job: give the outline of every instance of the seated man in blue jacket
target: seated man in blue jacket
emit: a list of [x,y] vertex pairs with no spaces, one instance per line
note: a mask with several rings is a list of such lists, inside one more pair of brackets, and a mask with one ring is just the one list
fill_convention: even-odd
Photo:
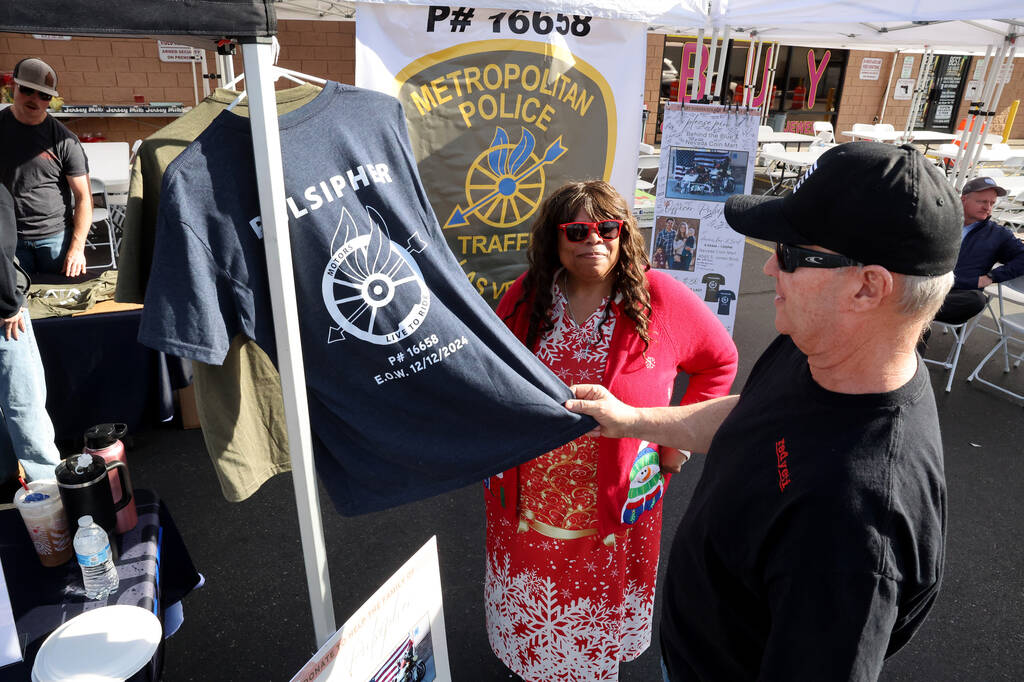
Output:
[[999,197],[1006,195],[1006,190],[989,177],[977,177],[964,184],[961,198],[964,216],[963,233],[959,255],[954,271],[955,282],[942,307],[935,317],[937,321],[953,324],[962,324],[985,308],[986,298],[982,290],[989,284],[1006,281],[1024,275],[1024,244],[1008,229],[991,220],[991,212]]

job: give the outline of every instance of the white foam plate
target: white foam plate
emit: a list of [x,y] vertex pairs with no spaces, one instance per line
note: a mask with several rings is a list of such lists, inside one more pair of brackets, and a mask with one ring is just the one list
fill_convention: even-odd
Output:
[[156,615],[140,607],[124,605],[111,605],[94,609],[74,617],[57,628],[45,641],[38,651],[32,671],[33,679],[39,682],[105,682],[126,679],[142,668],[153,656],[162,638],[162,627]]

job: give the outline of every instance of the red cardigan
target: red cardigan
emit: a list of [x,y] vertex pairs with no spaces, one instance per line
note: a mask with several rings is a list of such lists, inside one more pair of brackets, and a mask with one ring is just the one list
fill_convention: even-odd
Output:
[[[617,318],[602,382],[616,397],[633,406],[663,406],[669,404],[677,374],[683,372],[689,375],[689,383],[680,404],[696,403],[728,393],[737,370],[737,352],[731,337],[708,306],[686,286],[663,273],[647,271],[652,311],[649,326],[650,345],[646,352],[633,322],[616,302],[612,302]],[[601,538],[627,530],[631,524],[623,521],[623,508],[628,496],[631,468],[646,443],[631,438],[615,439],[600,438],[598,461],[598,533]],[[515,281],[499,303],[497,314],[521,340],[525,340],[531,305],[527,300],[508,318],[523,292],[524,274]],[[517,509],[518,469],[512,469],[489,480],[489,499],[501,504],[506,515],[514,521]]]

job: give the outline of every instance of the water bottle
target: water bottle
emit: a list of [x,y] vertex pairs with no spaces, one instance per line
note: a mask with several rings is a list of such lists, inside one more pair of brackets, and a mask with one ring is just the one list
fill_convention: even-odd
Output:
[[101,599],[118,589],[119,583],[118,575],[112,559],[111,549],[108,537],[103,528],[93,522],[92,516],[86,515],[78,519],[79,528],[75,535],[73,543],[78,562],[81,567],[86,596],[90,599]]

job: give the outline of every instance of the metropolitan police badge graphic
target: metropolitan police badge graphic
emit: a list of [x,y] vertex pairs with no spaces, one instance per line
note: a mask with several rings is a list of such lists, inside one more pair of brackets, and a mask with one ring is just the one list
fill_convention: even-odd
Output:
[[338,326],[329,328],[328,343],[340,342],[348,335],[373,344],[388,345],[410,336],[425,320],[430,304],[430,293],[419,267],[412,255],[423,251],[428,245],[417,232],[412,233],[405,247],[391,240],[386,223],[378,211],[366,206],[367,225],[361,229],[346,208],[342,210],[332,247],[333,254],[323,274],[322,285],[323,300],[329,313]]
[[525,266],[531,226],[544,199],[567,181],[583,178],[611,179],[618,130],[616,101],[611,86],[600,70],[561,45],[522,39],[469,41],[425,55],[404,67],[395,77],[396,93],[404,108],[413,151],[426,192],[443,229],[443,235],[476,290],[494,307]]

